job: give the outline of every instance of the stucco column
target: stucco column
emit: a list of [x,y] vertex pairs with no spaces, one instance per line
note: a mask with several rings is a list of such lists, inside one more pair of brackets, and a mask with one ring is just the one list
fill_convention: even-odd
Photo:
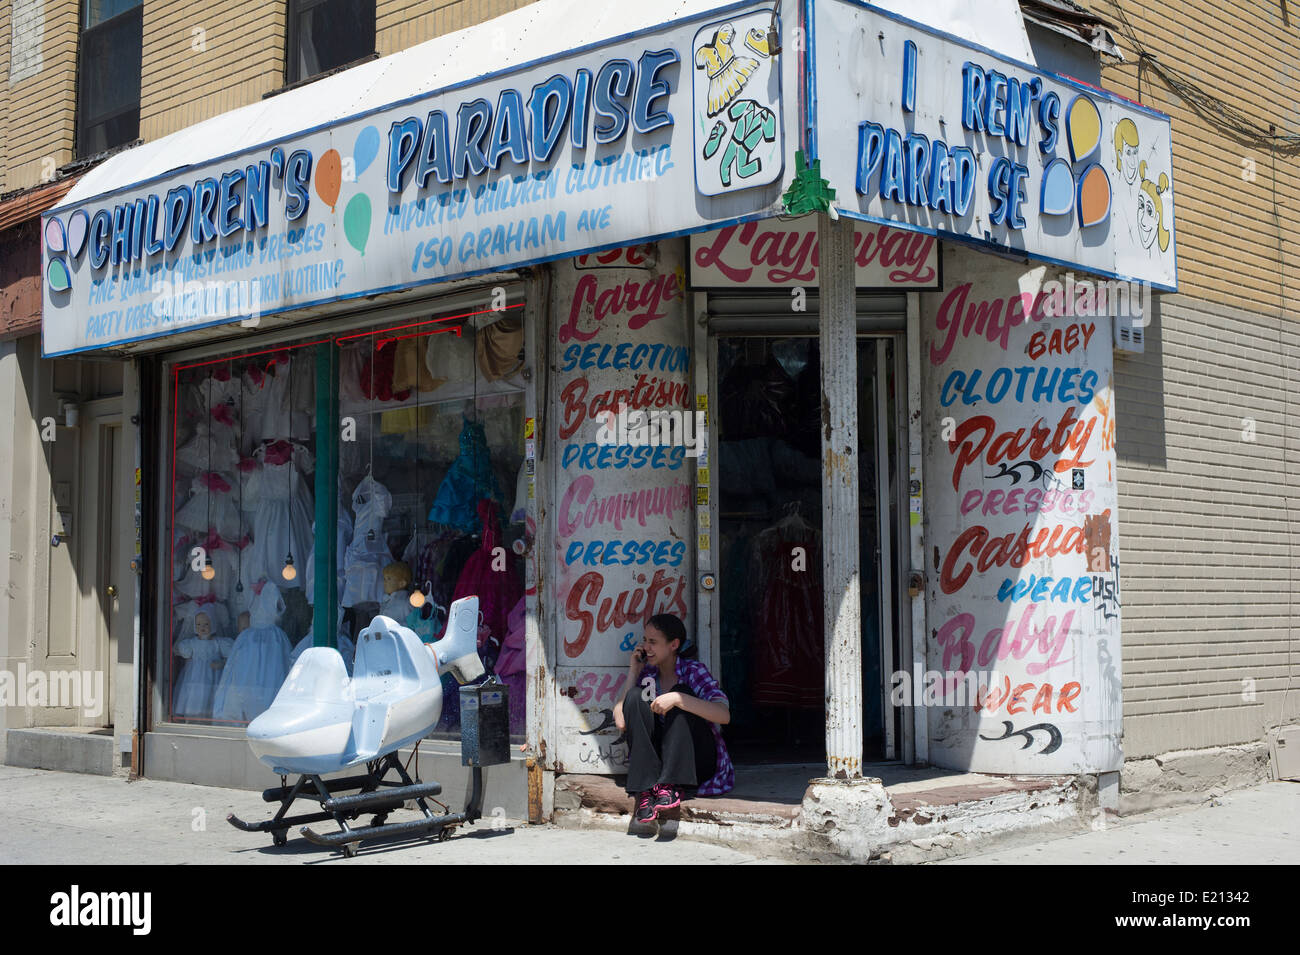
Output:
[[822,214],[819,225],[821,386],[822,390],[823,534],[823,587],[826,657],[826,741],[828,777],[860,777],[863,749],[858,452],[856,318],[855,312],[854,225],[850,219],[833,220]]

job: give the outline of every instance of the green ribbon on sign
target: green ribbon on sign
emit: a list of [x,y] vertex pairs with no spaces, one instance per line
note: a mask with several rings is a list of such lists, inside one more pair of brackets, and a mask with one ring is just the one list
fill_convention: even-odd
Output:
[[829,210],[836,193],[820,175],[820,160],[815,160],[811,165],[807,164],[804,153],[796,151],[796,175],[782,198],[783,205],[787,214],[797,216],[817,212],[825,212]]

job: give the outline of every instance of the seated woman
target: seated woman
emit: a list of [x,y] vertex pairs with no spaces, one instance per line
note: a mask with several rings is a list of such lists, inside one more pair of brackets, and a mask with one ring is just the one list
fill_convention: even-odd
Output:
[[629,749],[627,792],[636,797],[635,821],[642,823],[654,822],[660,812],[679,806],[683,798],[724,794],[734,787],[734,770],[718,727],[730,721],[728,699],[703,663],[693,659],[694,648],[685,649],[686,637],[684,623],[673,614],[659,614],[646,621],[642,645],[633,651],[625,696],[614,705],[614,722],[626,736]]

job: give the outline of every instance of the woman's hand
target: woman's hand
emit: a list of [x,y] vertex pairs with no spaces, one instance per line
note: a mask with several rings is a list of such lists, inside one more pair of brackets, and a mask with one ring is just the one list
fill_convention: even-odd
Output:
[[639,672],[645,665],[645,652],[643,647],[638,645],[632,652],[629,661],[629,669],[634,672]]
[[683,694],[673,691],[658,695],[651,704],[651,708],[654,713],[660,715],[665,715],[675,707],[682,707]]
[[624,733],[626,729],[622,706],[621,698],[615,705],[613,709],[613,717],[616,727],[620,733]]

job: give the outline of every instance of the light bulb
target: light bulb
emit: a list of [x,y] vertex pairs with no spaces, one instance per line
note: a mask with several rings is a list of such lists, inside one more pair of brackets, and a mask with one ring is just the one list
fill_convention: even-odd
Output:
[[423,606],[426,598],[420,589],[417,588],[411,592],[409,599],[410,604],[415,608],[419,608]]
[[285,567],[282,572],[283,578],[288,581],[292,581],[296,578],[297,574],[294,564],[291,552],[286,557]]
[[215,579],[216,573],[213,565],[210,561],[205,563],[205,565],[201,573],[202,578],[209,581]]

